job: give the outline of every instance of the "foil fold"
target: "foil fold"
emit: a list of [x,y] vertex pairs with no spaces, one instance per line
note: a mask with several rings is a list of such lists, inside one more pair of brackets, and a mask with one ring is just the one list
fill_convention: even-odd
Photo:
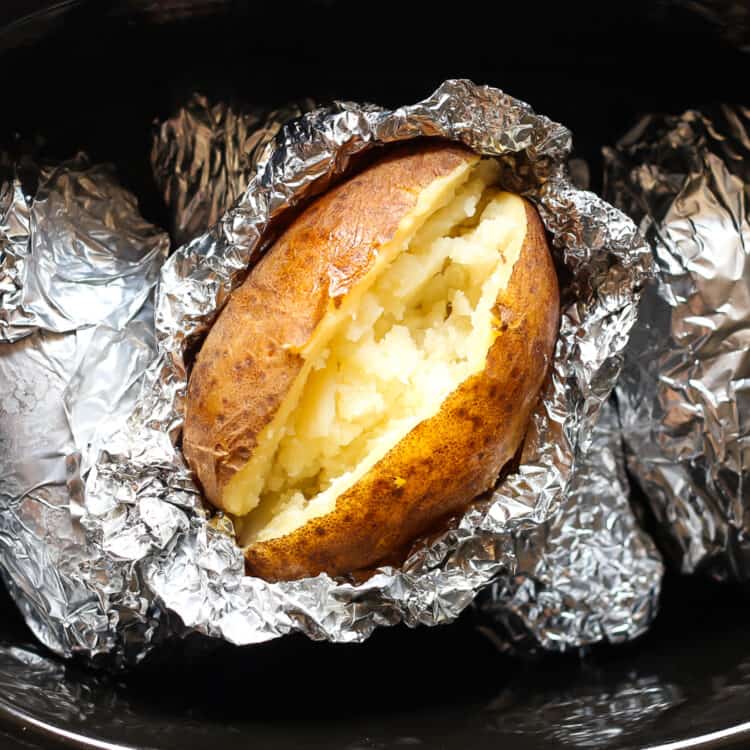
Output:
[[40,167],[36,176],[38,184],[32,200],[27,200],[19,177],[5,183],[0,190],[0,341],[13,342],[38,330],[65,333],[109,320],[114,327],[133,316],[143,304],[155,281],[168,247],[168,237],[139,217],[134,196],[118,185],[107,166],[89,164],[84,154],[57,166]]
[[132,409],[144,368],[154,355],[152,289],[169,247],[169,237],[140,217],[134,196],[119,186],[110,168],[90,164],[84,155],[59,165],[37,168],[38,189],[27,197],[17,175],[0,188],[0,273],[2,277],[0,376],[5,392],[0,409],[0,573],[34,634],[49,648],[66,656],[78,651],[93,654],[114,649],[139,627],[139,650],[151,629],[146,605],[141,606],[138,622],[118,616],[119,599],[134,603],[115,581],[103,579],[101,562],[87,541],[79,522],[83,487],[79,481],[99,443],[119,426]]
[[619,420],[613,401],[608,401],[603,405],[588,451],[578,461],[574,477],[557,513],[528,536],[528,549],[516,575],[499,579],[479,596],[478,609],[502,627],[500,634],[490,633],[502,649],[524,649],[541,647],[550,651],[561,651],[602,642],[621,643],[642,635],[656,616],[663,572],[661,557],[650,537],[641,529],[630,506],[630,485],[626,475]]
[[[108,436],[86,480],[81,524],[110,596],[122,603],[131,595],[130,621],[145,623],[150,611],[166,609],[180,616],[169,623],[171,633],[195,631],[239,644],[255,643],[296,631],[315,639],[347,642],[364,640],[375,627],[397,623],[435,625],[455,619],[485,587],[534,571],[542,538],[566,499],[602,408],[620,371],[623,350],[635,318],[640,289],[649,277],[652,256],[632,222],[621,212],[570,182],[564,165],[570,150],[570,132],[497,89],[459,80],[446,82],[424,101],[392,111],[346,102],[311,112],[286,124],[253,162],[247,188],[233,207],[211,228],[179,249],[163,266],[155,302],[157,354],[145,373],[142,390],[124,428]],[[361,152],[416,137],[443,137],[465,143],[479,153],[496,156],[501,161],[504,186],[533,200],[555,244],[558,264],[565,269],[561,326],[549,380],[533,418],[519,470],[472,506],[454,526],[430,542],[418,541],[401,568],[384,567],[363,583],[320,575],[312,579],[271,584],[245,575],[243,558],[227,524],[205,507],[178,448],[190,357],[226,299],[271,242],[276,222],[284,212],[322,192]],[[600,604],[614,612],[607,631],[615,639],[639,633],[652,615],[660,567],[649,545],[632,554],[628,544],[620,556],[623,578],[634,562],[640,595],[616,602],[618,593],[600,585],[593,564],[575,567],[561,555],[579,582],[581,599],[593,578]],[[567,550],[575,550],[574,538],[590,535],[585,513],[571,514],[558,533]],[[618,527],[619,514],[630,512],[625,503],[611,501],[601,513],[626,536],[630,520]],[[584,643],[579,628],[561,626],[557,647],[572,647]],[[581,494],[584,503],[596,506],[598,493]]]
[[662,545],[669,562],[683,574],[701,570],[717,578],[747,580],[750,576],[750,488],[747,482],[750,460],[747,436],[750,431],[750,293],[750,227],[747,210],[750,193],[750,109],[724,106],[709,112],[688,111],[679,116],[645,116],[613,148],[605,149],[606,191],[613,201],[637,220],[653,248],[656,276],[645,291],[617,393],[629,466],[656,518]]

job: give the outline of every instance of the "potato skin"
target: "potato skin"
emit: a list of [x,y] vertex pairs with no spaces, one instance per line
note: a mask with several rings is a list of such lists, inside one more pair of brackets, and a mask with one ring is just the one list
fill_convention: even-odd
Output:
[[545,233],[535,208],[526,201],[527,234],[507,288],[499,294],[495,309],[497,336],[488,353],[484,371],[468,379],[445,400],[437,414],[418,425],[358,482],[338,498],[334,512],[312,520],[284,537],[253,544],[245,551],[248,573],[270,581],[295,579],[325,573],[340,575],[371,567],[404,547],[448,515],[463,511],[477,495],[491,488],[503,466],[515,455],[526,433],[528,422],[551,361],[559,325],[559,288]]
[[371,269],[379,247],[392,239],[402,218],[415,208],[420,192],[439,177],[446,177],[463,163],[477,161],[477,155],[460,145],[436,141],[416,141],[390,150],[377,162],[323,194],[304,210],[270,249],[231,297],[209,332],[198,355],[188,385],[182,449],[208,500],[221,509],[223,487],[250,457],[257,444],[257,436],[272,419],[304,363],[298,351],[306,345],[333,299],[339,305],[353,286]]

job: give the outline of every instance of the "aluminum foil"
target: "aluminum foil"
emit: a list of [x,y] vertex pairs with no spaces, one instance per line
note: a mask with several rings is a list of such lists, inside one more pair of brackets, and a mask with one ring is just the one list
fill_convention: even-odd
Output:
[[[116,582],[102,580],[100,566],[78,523],[76,475],[89,463],[90,453],[131,412],[143,370],[154,354],[153,308],[148,299],[170,244],[167,235],[141,219],[134,196],[119,186],[108,168],[89,165],[83,155],[60,166],[37,169],[38,187],[33,196],[26,196],[17,177],[0,188],[0,262],[3,302],[0,307],[5,343],[0,343],[0,378],[5,392],[0,408],[0,572],[36,637],[57,652],[110,650],[126,636],[131,625],[143,628],[144,616],[136,624],[118,618],[118,597],[125,596]],[[141,630],[139,644],[148,636]]]
[[563,495],[558,512],[527,535],[527,547],[519,561],[518,572],[513,577],[501,577],[479,596],[478,608],[503,626],[500,634],[490,634],[500,647],[543,648],[554,652],[601,642],[620,643],[642,635],[656,615],[663,568],[661,558],[652,541],[639,527],[629,502],[630,486],[626,475],[619,420],[614,405],[608,401],[604,406],[588,452],[579,460],[567,493]]
[[15,341],[38,330],[65,333],[106,321],[116,328],[129,319],[140,309],[155,281],[168,245],[167,237],[138,215],[135,197],[117,184],[108,166],[91,166],[83,154],[59,166],[39,168],[36,178],[38,185],[32,200],[25,197],[20,179],[11,180],[0,187],[0,341]]
[[[147,370],[143,389],[125,428],[107,440],[88,478],[81,522],[109,596],[129,593],[140,604],[129,613],[130,622],[143,621],[146,604],[178,614],[183,627],[243,645],[299,631],[314,639],[361,641],[377,626],[397,623],[434,625],[452,621],[491,581],[520,575],[535,564],[531,543],[566,498],[579,460],[620,369],[622,352],[635,319],[638,294],[650,271],[650,253],[630,219],[592,194],[573,187],[564,164],[570,149],[570,132],[498,90],[464,81],[446,81],[428,100],[392,111],[345,102],[306,115],[284,126],[257,164],[244,194],[214,227],[179,250],[163,266],[155,304],[158,355]],[[325,190],[359,152],[420,136],[440,136],[460,141],[481,153],[500,158],[505,186],[534,200],[554,242],[559,263],[566,267],[561,325],[550,378],[530,428],[520,469],[475,504],[457,524],[430,543],[418,542],[401,568],[384,567],[362,584],[323,575],[307,580],[271,584],[245,575],[242,556],[227,524],[204,507],[178,448],[187,375],[187,354],[197,346],[227,297],[267,247],[276,220],[285,210]],[[640,603],[623,617],[641,619],[646,608]],[[566,526],[571,535],[590,533],[572,522]],[[576,569],[583,588],[593,570]]]
[[746,210],[750,196],[750,109],[723,107],[710,114],[689,111],[678,117],[652,116],[643,118],[614,148],[605,150],[607,193],[634,218],[653,245],[657,276],[644,293],[640,318],[627,352],[625,366],[617,391],[630,470],[637,479],[657,519],[670,562],[683,573],[704,569],[717,578],[750,578],[750,487],[746,479],[750,470],[750,280],[750,227]]
[[284,122],[314,108],[312,100],[306,100],[269,111],[259,107],[241,108],[223,101],[212,103],[203,95],[196,93],[171,118],[156,124],[151,149],[151,164],[155,180],[172,215],[172,236],[179,245],[193,239],[219,220],[245,190],[258,161],[263,159],[268,146]]

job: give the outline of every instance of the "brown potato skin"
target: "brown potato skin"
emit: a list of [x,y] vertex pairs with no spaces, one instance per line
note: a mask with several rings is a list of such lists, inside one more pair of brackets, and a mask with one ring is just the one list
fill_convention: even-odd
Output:
[[[551,361],[559,325],[559,294],[558,281],[541,221],[534,207],[526,201],[527,234],[507,288],[499,295],[495,309],[497,337],[488,352],[485,370],[467,380],[446,399],[437,415],[419,424],[354,486],[338,498],[334,512],[310,521],[289,535],[252,545],[245,551],[248,573],[270,581],[298,579],[326,572],[335,577],[373,566],[430,529],[443,517],[464,510],[475,497],[492,486],[504,465],[515,455],[526,433],[528,422]],[[396,478],[407,480],[399,488]]]
[[374,164],[325,193],[300,214],[232,295],[208,334],[197,357],[188,385],[182,449],[208,500],[221,509],[223,487],[248,460],[264,427],[271,421],[304,363],[298,352],[306,345],[332,300],[340,305],[349,290],[369,271],[381,245],[391,241],[402,218],[414,208],[420,193],[438,178],[448,175],[463,163],[477,161],[477,155],[462,146],[438,141],[416,141],[390,150]]

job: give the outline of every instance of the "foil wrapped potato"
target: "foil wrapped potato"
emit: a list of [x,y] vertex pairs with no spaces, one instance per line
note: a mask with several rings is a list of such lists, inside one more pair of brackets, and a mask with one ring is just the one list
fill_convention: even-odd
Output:
[[310,204],[290,225],[229,300],[210,331],[198,355],[189,381],[182,448],[209,501],[233,516],[250,573],[271,581],[352,573],[394,558],[413,541],[489,488],[520,447],[552,356],[559,322],[558,281],[541,221],[531,203],[498,187],[499,165],[459,145],[427,140],[396,147]]

